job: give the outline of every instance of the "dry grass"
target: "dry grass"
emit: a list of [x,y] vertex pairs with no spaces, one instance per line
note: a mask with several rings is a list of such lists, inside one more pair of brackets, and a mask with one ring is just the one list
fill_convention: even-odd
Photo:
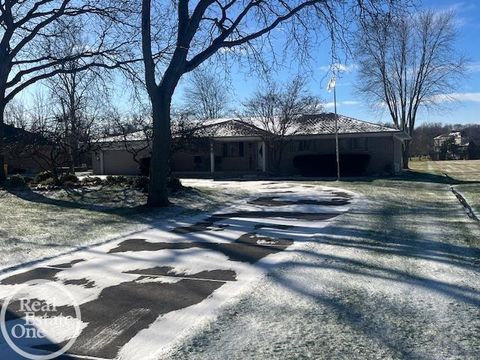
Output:
[[471,206],[476,210],[477,214],[480,214],[480,160],[471,160],[465,161],[459,160],[457,161],[412,161],[410,164],[412,170],[424,173],[439,175],[446,175],[451,179],[453,183],[458,182],[455,188],[462,193]]

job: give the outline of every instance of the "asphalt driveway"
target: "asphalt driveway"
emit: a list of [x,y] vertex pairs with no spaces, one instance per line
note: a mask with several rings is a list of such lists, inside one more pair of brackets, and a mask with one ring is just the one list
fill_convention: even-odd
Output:
[[[6,329],[11,332],[15,325],[23,321],[22,299],[32,299],[46,306],[51,305],[47,318],[34,324],[47,337],[39,339],[16,339],[16,344],[26,352],[41,355],[53,353],[75,338],[68,352],[69,357],[112,359],[158,359],[190,334],[215,318],[223,307],[248,291],[251,285],[277,265],[290,258],[295,250],[303,246],[333,219],[349,210],[354,200],[353,193],[310,185],[286,185],[279,183],[256,182],[256,194],[233,206],[212,214],[193,217],[187,221],[174,221],[158,223],[152,228],[102,245],[91,247],[3,275],[0,279],[0,297],[4,302],[13,293],[20,291],[18,297],[10,299],[6,319]],[[9,347],[4,338],[0,338],[0,359],[22,358]],[[61,296],[41,281],[46,280],[60,284],[71,296]],[[79,305],[81,319],[77,319],[72,300]],[[60,317],[68,322],[55,322]]]

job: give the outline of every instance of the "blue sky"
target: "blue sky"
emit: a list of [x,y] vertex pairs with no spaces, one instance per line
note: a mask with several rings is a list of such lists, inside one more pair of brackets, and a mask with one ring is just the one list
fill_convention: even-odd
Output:
[[[453,9],[457,13],[459,34],[458,44],[458,51],[466,56],[470,61],[469,71],[465,80],[460,84],[454,95],[457,101],[444,106],[439,110],[428,112],[424,111],[419,114],[417,125],[426,122],[461,123],[480,123],[480,1],[476,0],[461,1],[449,0],[424,0],[422,6],[428,8],[439,10]],[[342,114],[373,122],[391,122],[386,112],[373,111],[369,106],[369,101],[356,93],[354,85],[356,78],[355,60],[353,59],[344,64],[345,70],[341,78],[337,80],[337,88],[338,112]],[[329,44],[325,43],[323,48],[319,48],[317,54],[312,54],[314,59],[311,65],[313,72],[309,85],[310,91],[324,100],[327,111],[333,111],[332,94],[325,91],[328,80],[328,70],[330,63]],[[258,81],[256,76],[234,68],[231,77],[233,106],[237,106],[255,91]],[[292,63],[279,69],[277,73],[279,80],[285,80],[298,72],[298,64]],[[182,100],[182,85],[175,95],[176,101]]]
[[[458,100],[454,103],[448,103],[437,111],[422,111],[417,118],[417,125],[426,122],[438,122],[455,124],[480,123],[480,0],[423,0],[422,7],[437,10],[456,10],[459,33],[458,44],[458,51],[470,60],[468,75],[455,91],[454,97]],[[351,60],[341,64],[345,70],[337,81],[337,97],[338,113],[372,122],[392,122],[386,111],[373,110],[368,106],[371,102],[355,92],[356,71],[355,59]],[[330,44],[326,42],[311,54],[313,60],[308,67],[313,72],[308,75],[309,81],[308,86],[311,93],[320,97],[325,103],[326,111],[333,111],[333,95],[325,90],[330,76],[328,71],[331,63]],[[232,64],[229,68],[228,75],[220,66],[216,67],[231,85],[229,90],[232,108],[239,109],[244,101],[257,89],[259,82],[257,74],[248,71]],[[119,80],[114,82],[113,90],[115,94],[113,101],[123,110],[127,112],[131,109],[128,93],[128,84]],[[279,81],[287,81],[300,72],[298,64],[293,60],[276,70],[275,74]],[[174,96],[174,104],[180,104],[183,98],[182,89],[186,79],[183,79]],[[36,91],[36,85],[22,94],[21,98],[29,105],[32,93]]]

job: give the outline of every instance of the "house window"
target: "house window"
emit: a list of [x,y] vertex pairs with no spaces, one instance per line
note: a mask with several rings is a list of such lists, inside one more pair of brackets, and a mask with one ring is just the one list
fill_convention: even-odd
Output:
[[230,143],[225,143],[223,144],[222,153],[223,157],[244,157],[244,143],[242,142],[234,142]]
[[368,149],[368,139],[365,137],[361,138],[351,138],[350,141],[350,149],[356,151],[367,151]]

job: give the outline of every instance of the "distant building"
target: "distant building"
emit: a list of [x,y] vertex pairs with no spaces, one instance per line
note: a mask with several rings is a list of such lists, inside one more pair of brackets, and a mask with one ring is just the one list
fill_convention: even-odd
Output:
[[[230,118],[211,120],[204,122],[199,133],[189,147],[175,151],[171,159],[172,172],[180,176],[206,176],[273,173],[287,175],[330,176],[335,174],[335,115],[331,113],[300,116],[280,140],[259,122],[250,119]],[[361,175],[372,174],[398,173],[402,166],[402,145],[411,138],[403,131],[339,115],[338,122],[339,143],[341,158],[341,167],[343,174]],[[96,150],[93,155],[93,170],[95,174],[138,174],[150,161],[150,149],[143,132],[122,136],[116,136],[98,140]],[[283,156],[276,170],[274,165],[275,145],[279,141],[287,142],[283,148]]]
[[463,131],[454,130],[449,133],[440,135],[434,138],[434,160],[465,160],[477,158],[477,145],[467,137]]

